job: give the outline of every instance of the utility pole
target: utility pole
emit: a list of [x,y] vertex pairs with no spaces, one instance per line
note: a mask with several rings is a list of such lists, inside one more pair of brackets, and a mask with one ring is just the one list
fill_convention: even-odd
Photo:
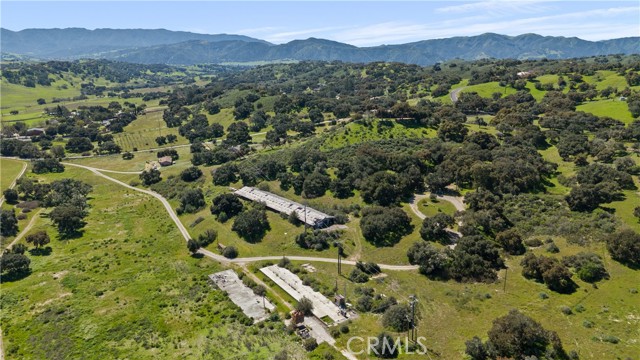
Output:
[[341,261],[342,249],[341,245],[338,245],[337,248],[338,255],[337,259],[338,263],[337,261],[338,274],[341,275]]
[[411,339],[412,341],[416,341],[417,335],[417,330],[415,327],[415,305],[418,301],[416,295],[412,295],[408,298],[410,298],[410,302],[412,310],[411,329]]
[[503,288],[503,292],[506,292],[507,276],[508,271],[508,267],[506,267],[505,270],[505,274]]

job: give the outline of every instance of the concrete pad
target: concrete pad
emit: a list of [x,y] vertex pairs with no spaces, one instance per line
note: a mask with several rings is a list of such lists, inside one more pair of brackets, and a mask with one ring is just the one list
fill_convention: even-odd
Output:
[[288,270],[275,265],[272,265],[259,270],[262,272],[279,286],[296,300],[298,301],[303,297],[307,297],[313,304],[313,313],[317,318],[321,319],[327,316],[335,323],[347,320],[341,313],[337,305],[318,292],[314,291],[311,287],[304,285],[299,277]]
[[263,301],[262,297],[255,295],[252,290],[243,283],[238,276],[235,271],[230,269],[209,275],[209,277],[219,288],[227,293],[232,302],[241,308],[245,315],[254,319],[254,323],[265,319],[270,315],[266,310],[272,311],[276,307],[266,299],[264,299],[265,308],[263,308]]

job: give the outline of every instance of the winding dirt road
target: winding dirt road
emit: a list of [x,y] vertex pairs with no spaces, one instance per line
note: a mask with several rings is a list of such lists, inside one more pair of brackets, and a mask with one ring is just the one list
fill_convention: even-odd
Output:
[[[190,235],[187,230],[181,222],[169,203],[162,195],[152,191],[135,187],[101,173],[103,170],[87,166],[65,162],[62,164],[82,168],[88,170],[99,176],[132,190],[141,192],[149,195],[161,201],[161,202],[181,233],[185,241],[191,239]],[[198,253],[225,264],[235,263],[236,264],[244,264],[261,261],[272,260],[279,260],[283,256],[265,256],[229,259],[205,249],[200,248]],[[292,260],[315,262],[337,263],[337,258],[328,258],[304,256],[293,256],[283,255]],[[409,265],[397,265],[379,264],[381,269],[403,271],[417,270],[419,266]],[[350,265],[356,265],[355,261],[344,260],[342,263]]]
[[450,98],[453,103],[455,103],[458,101],[459,93],[465,88],[464,86],[459,88],[458,88],[451,91],[450,94]]
[[45,209],[40,209],[39,211],[35,213],[29,222],[25,227],[16,237],[9,245],[7,245],[5,249],[9,249],[10,248],[27,234],[33,226],[36,220],[44,210]]
[[[458,197],[447,195],[436,195],[436,198],[440,200],[449,202],[455,207],[457,211],[463,211],[466,209],[463,201],[464,197]],[[411,209],[414,213],[418,217],[423,220],[427,217],[419,210],[418,204],[422,199],[429,198],[430,194],[415,194],[410,203],[409,204]],[[450,233],[455,235],[458,238],[462,237],[461,233],[451,228],[445,229]],[[457,225],[462,225],[460,221]]]

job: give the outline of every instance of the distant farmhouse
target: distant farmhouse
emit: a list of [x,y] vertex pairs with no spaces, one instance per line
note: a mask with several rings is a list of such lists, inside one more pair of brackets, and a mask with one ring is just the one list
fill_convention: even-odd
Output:
[[235,191],[235,195],[251,201],[264,203],[269,208],[275,211],[289,215],[293,212],[299,220],[315,228],[323,228],[332,225],[334,221],[334,217],[298,203],[284,198],[271,193],[267,192],[251,187],[244,187]]
[[166,156],[159,158],[158,161],[161,166],[169,166],[173,164],[173,160],[171,156]]

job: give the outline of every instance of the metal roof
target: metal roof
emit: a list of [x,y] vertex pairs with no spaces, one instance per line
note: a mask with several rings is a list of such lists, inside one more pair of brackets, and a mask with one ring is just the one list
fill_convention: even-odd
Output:
[[294,212],[299,220],[306,223],[311,226],[317,227],[322,225],[326,220],[333,219],[334,217],[309,207],[268,192],[260,190],[256,188],[246,186],[234,192],[236,195],[252,201],[261,202],[265,204],[269,208],[282,213],[289,215]]

